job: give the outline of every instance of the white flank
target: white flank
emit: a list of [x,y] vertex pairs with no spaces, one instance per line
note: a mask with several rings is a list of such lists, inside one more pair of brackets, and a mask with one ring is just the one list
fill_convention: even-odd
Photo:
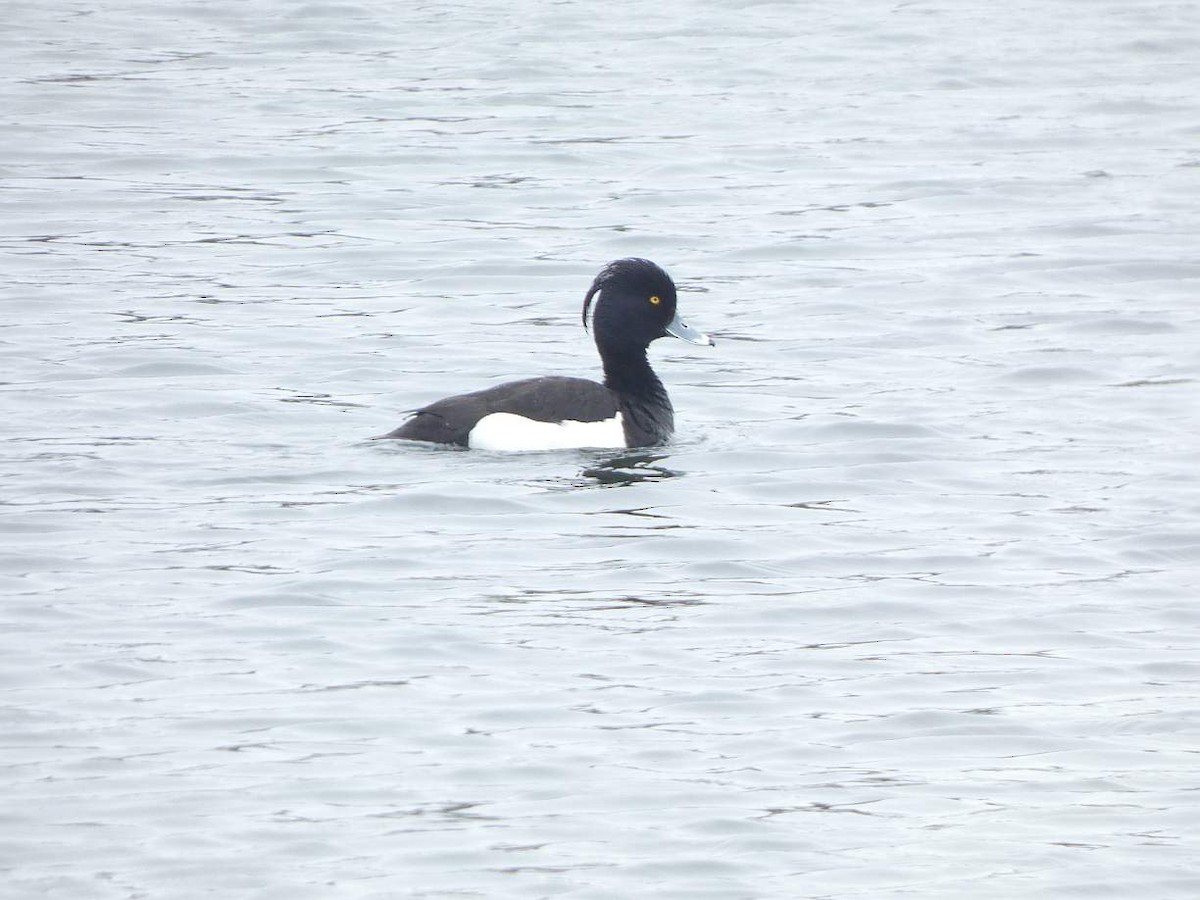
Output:
[[621,413],[618,412],[613,418],[596,422],[582,422],[571,420],[560,422],[540,422],[510,413],[493,413],[482,418],[469,433],[468,446],[473,449],[497,451],[525,451],[586,448],[622,448],[626,446]]

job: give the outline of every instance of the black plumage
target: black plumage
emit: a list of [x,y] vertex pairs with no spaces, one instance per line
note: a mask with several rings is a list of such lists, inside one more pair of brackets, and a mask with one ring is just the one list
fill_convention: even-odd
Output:
[[562,376],[544,376],[510,382],[493,387],[442,399],[418,410],[405,423],[384,437],[461,445],[467,447],[470,432],[483,417],[495,413],[510,413],[541,422],[562,421],[562,410],[570,409],[569,419],[585,422],[602,421],[613,417],[619,409],[618,397],[605,386],[586,379]]
[[646,259],[615,260],[600,271],[584,299],[583,316],[585,327],[593,304],[592,329],[604,369],[604,385],[582,378],[551,376],[524,379],[440,400],[414,412],[402,426],[382,437],[471,446],[471,432],[481,420],[495,413],[508,413],[541,423],[575,422],[596,423],[612,419],[619,412],[627,448],[658,444],[671,437],[675,423],[668,394],[646,358],[650,342],[670,334],[694,343],[711,344],[712,340],[682,323],[676,315],[677,299],[675,284],[664,270]]

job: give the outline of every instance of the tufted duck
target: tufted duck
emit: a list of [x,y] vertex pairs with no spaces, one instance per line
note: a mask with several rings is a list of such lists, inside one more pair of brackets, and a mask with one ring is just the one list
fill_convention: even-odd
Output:
[[574,377],[552,376],[530,378],[443,399],[418,410],[399,428],[381,437],[460,445],[476,449],[512,451],[578,448],[619,448],[648,446],[664,442],[673,435],[673,409],[664,387],[647,360],[649,343],[668,334],[695,344],[713,346],[712,338],[684,324],[676,314],[676,287],[666,271],[646,259],[631,258],[612,261],[599,272],[585,298],[582,317],[586,329],[589,309],[596,299],[592,328],[604,371],[604,383]]

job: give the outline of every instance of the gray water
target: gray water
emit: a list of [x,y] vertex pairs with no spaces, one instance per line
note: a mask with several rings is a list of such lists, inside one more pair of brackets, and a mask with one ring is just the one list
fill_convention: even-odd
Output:
[[[1197,238],[1200,217],[1200,10],[1195,3],[1122,2],[496,3],[74,2],[7,4],[0,39],[1,450],[0,893],[6,898],[1163,898],[1200,897],[1200,437]],[[515,377],[598,371],[578,310],[597,268],[626,254],[654,258],[678,278],[684,318],[718,337],[716,350],[660,341],[652,355],[677,407],[677,440],[651,452],[488,455],[369,440],[430,399]]]

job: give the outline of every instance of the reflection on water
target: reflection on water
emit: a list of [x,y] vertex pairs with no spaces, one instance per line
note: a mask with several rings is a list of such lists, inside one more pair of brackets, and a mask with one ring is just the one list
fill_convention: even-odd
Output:
[[605,486],[624,486],[673,478],[684,473],[663,466],[655,465],[659,460],[668,458],[666,454],[660,453],[647,452],[625,454],[607,459],[583,470],[583,475]]

